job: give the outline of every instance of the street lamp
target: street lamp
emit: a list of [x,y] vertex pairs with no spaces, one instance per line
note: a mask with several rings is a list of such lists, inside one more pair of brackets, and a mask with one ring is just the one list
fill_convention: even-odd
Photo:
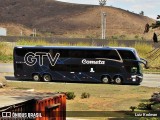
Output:
[[102,35],[102,39],[105,39],[106,25],[106,13],[102,11],[103,6],[105,6],[107,1],[108,0],[99,0],[99,4],[101,7],[101,23]]

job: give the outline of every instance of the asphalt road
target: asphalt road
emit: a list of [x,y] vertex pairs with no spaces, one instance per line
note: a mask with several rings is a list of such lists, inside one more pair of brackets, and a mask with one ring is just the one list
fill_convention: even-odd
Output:
[[0,73],[13,73],[14,69],[13,71],[13,63],[0,63]]
[[159,87],[160,89],[160,74],[144,74],[144,78],[142,84],[141,82],[141,86],[154,87]]
[[[141,82],[141,86],[154,87],[160,87],[160,74],[144,74],[144,79],[142,83]],[[6,63],[0,63],[0,73],[13,73],[13,65],[11,62],[10,64]],[[12,77],[14,81],[14,78],[12,74],[10,78],[9,76],[10,80],[12,80]]]

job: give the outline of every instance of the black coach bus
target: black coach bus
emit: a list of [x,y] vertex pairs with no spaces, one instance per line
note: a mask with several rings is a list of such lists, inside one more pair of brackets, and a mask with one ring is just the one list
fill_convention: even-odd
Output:
[[139,58],[138,54],[134,48],[112,47],[66,47],[68,46],[63,47],[59,47],[51,46],[53,47],[33,46],[26,47],[14,47],[14,74],[16,78],[21,79],[31,79],[35,81],[41,81],[41,80],[46,82],[53,81],[79,82],[100,82],[108,84],[109,83],[121,84],[126,83],[140,84],[143,78],[142,69],[140,64],[143,63],[146,68],[147,66],[147,61],[143,59]]

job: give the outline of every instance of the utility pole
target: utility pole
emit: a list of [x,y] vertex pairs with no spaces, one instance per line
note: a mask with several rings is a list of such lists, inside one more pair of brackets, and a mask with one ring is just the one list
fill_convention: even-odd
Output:
[[23,35],[23,31],[21,29],[20,34],[22,37]]
[[36,37],[36,28],[34,28],[33,31],[33,37]]
[[106,37],[106,14],[107,13],[103,12],[103,19],[102,17],[103,21],[102,23],[103,29],[103,38],[101,39],[105,39]]
[[105,39],[106,37],[106,13],[102,11],[103,6],[105,6],[107,1],[108,0],[99,0],[99,4],[101,7],[101,23],[102,35],[102,39]]

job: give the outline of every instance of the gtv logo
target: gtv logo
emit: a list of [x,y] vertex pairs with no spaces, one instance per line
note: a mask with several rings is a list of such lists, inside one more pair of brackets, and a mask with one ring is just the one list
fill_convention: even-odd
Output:
[[54,57],[49,53],[44,52],[40,52],[32,53],[34,52],[31,52],[27,53],[24,57],[24,61],[28,66],[32,66],[36,64],[37,62],[38,61],[39,61],[39,65],[42,66],[43,66],[44,62],[43,63],[44,57],[47,57],[51,65],[51,66],[55,66],[55,65],[57,61],[60,56],[60,53],[56,53]]

